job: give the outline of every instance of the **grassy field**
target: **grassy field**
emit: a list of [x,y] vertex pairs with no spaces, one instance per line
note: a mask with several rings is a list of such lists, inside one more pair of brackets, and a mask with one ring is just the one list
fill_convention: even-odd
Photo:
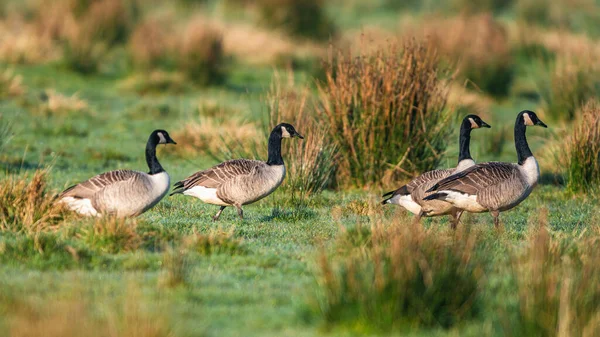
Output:
[[[9,131],[0,142],[0,245],[0,335],[7,336],[377,336],[599,336],[600,326],[599,209],[594,178],[573,189],[565,163],[575,123],[580,123],[582,104],[599,93],[594,18],[600,11],[594,1],[580,1],[562,16],[566,0],[551,6],[542,1],[512,1],[509,9],[485,0],[479,9],[459,0],[435,14],[436,0],[401,6],[392,1],[314,3],[325,8],[325,33],[285,26],[260,10],[233,2],[206,1],[199,5],[181,0],[181,7],[165,17],[193,18],[196,11],[222,29],[223,67],[201,84],[188,74],[203,74],[208,63],[193,67],[171,55],[157,57],[151,69],[135,67],[141,60],[124,56],[134,46],[115,42],[91,72],[74,67],[62,45],[74,42],[55,37],[45,58],[24,48],[11,24],[34,35],[27,20],[11,13],[23,10],[17,5],[2,8],[0,31],[15,33],[15,49],[0,45],[0,129],[8,124]],[[364,186],[357,186],[341,161],[328,188],[299,201],[287,185],[256,204],[245,207],[244,221],[229,207],[217,223],[211,219],[218,208],[181,195],[167,198],[136,219],[84,219],[59,212],[48,220],[53,206],[41,206],[63,189],[98,173],[119,168],[147,171],[143,151],[148,135],[155,129],[166,129],[179,145],[158,148],[158,157],[174,183],[229,156],[217,140],[246,142],[232,153],[266,152],[265,120],[271,111],[269,94],[280,77],[291,78],[289,88],[307,87],[311,111],[323,103],[325,72],[318,64],[333,50],[372,48],[391,37],[432,36],[441,55],[440,67],[455,67],[434,75],[447,83],[454,74],[440,127],[452,129],[435,164],[441,168],[456,165],[458,122],[466,113],[478,113],[493,128],[473,131],[471,152],[476,161],[516,161],[512,132],[515,115],[522,109],[534,109],[550,129],[529,128],[527,136],[543,172],[540,184],[523,204],[501,215],[502,229],[494,230],[490,214],[464,215],[456,233],[450,230],[448,218],[425,219],[420,227],[412,224],[412,216],[400,208],[379,205],[381,194],[404,184],[410,176],[383,168],[390,178],[366,176]],[[325,131],[316,125],[294,125],[307,138]],[[456,41],[442,34],[446,31],[474,33]],[[243,46],[232,32],[245,31],[243,27],[252,27]],[[287,146],[283,155],[286,164],[294,161]],[[204,61],[204,48],[189,54]],[[208,33],[190,39],[201,46]],[[433,15],[442,23],[425,25]],[[374,36],[356,43],[364,32]],[[267,42],[249,39],[264,34]],[[522,19],[530,19],[531,26],[522,27]],[[388,110],[376,105],[372,114]],[[462,20],[461,11],[475,16]],[[22,193],[25,200],[9,199]]]

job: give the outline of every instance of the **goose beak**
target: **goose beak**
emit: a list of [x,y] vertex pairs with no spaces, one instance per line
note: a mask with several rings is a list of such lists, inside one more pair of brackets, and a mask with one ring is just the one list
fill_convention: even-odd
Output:
[[538,119],[536,123],[536,125],[546,128],[547,128],[547,125],[540,120]]
[[304,139],[304,137],[300,134],[296,132],[295,136],[301,139]]
[[481,121],[481,126],[479,127],[490,128],[491,128],[491,126],[485,122],[483,121]]
[[167,144],[172,144],[176,145],[177,144],[173,139],[169,138],[167,141]]

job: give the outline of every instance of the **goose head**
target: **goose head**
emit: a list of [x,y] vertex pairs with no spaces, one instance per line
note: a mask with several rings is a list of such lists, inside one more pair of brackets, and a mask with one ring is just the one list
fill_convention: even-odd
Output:
[[541,121],[533,111],[527,110],[522,110],[517,117],[518,124],[519,123],[521,123],[526,126],[540,126],[546,128],[547,128],[547,125]]
[[293,125],[286,123],[281,123],[275,127],[273,131],[279,133],[280,133],[281,137],[284,138],[292,138],[297,137],[301,139],[304,139],[304,137],[296,131]]
[[170,136],[167,131],[159,129],[154,131],[153,131],[150,137],[149,141],[155,144],[177,144]]
[[471,129],[482,128],[491,128],[491,126],[482,120],[479,116],[470,114],[472,115],[468,115],[464,118],[463,123],[469,123]]

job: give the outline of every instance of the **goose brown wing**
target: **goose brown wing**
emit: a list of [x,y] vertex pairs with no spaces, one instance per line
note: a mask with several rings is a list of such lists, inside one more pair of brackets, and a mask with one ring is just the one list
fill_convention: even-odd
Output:
[[180,181],[175,184],[176,189],[173,193],[179,193],[196,186],[202,186],[208,188],[217,188],[227,181],[241,175],[248,175],[259,165],[263,163],[255,160],[237,159],[235,160],[229,160],[209,169],[195,173],[184,180]]
[[139,172],[128,170],[116,170],[100,174],[76,185],[69,187],[59,195],[59,198],[65,197],[84,198],[90,198],[99,191],[113,184],[133,179],[139,174]]
[[450,169],[445,169],[441,170],[435,170],[426,172],[417,177],[407,184],[408,190],[412,192],[414,190],[425,185],[430,185],[430,186],[444,178],[448,177],[448,175],[453,171]]
[[418,176],[405,185],[402,186],[396,190],[387,193],[382,196],[391,198],[397,195],[410,195],[418,189],[425,190],[432,186],[435,183],[443,178],[447,177],[453,170],[443,169],[445,170],[434,170],[426,172]]
[[507,180],[511,178],[517,169],[512,163],[490,162],[476,165],[456,174],[450,176],[440,181],[427,191],[428,192],[447,190],[452,190],[467,194],[473,195],[477,194],[480,190]]

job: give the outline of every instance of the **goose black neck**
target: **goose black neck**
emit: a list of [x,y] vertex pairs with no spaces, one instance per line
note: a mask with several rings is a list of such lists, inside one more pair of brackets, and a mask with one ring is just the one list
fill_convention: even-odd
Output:
[[268,142],[268,156],[267,165],[284,165],[283,159],[281,153],[281,143],[282,139],[281,135],[275,130],[273,130],[270,135]]
[[153,175],[159,173],[164,172],[163,168],[159,162],[156,156],[156,148],[159,142],[152,137],[148,141],[146,147],[145,156],[146,154],[146,161],[149,168],[149,174]]
[[515,145],[518,157],[518,164],[521,165],[525,162],[526,159],[533,156],[528,144],[526,137],[526,127],[521,120],[517,119],[517,121],[515,125],[514,132]]
[[468,159],[472,159],[470,152],[470,136],[472,128],[471,127],[471,122],[468,120],[464,120],[461,126],[459,140],[459,156],[458,160],[459,164],[462,160]]

